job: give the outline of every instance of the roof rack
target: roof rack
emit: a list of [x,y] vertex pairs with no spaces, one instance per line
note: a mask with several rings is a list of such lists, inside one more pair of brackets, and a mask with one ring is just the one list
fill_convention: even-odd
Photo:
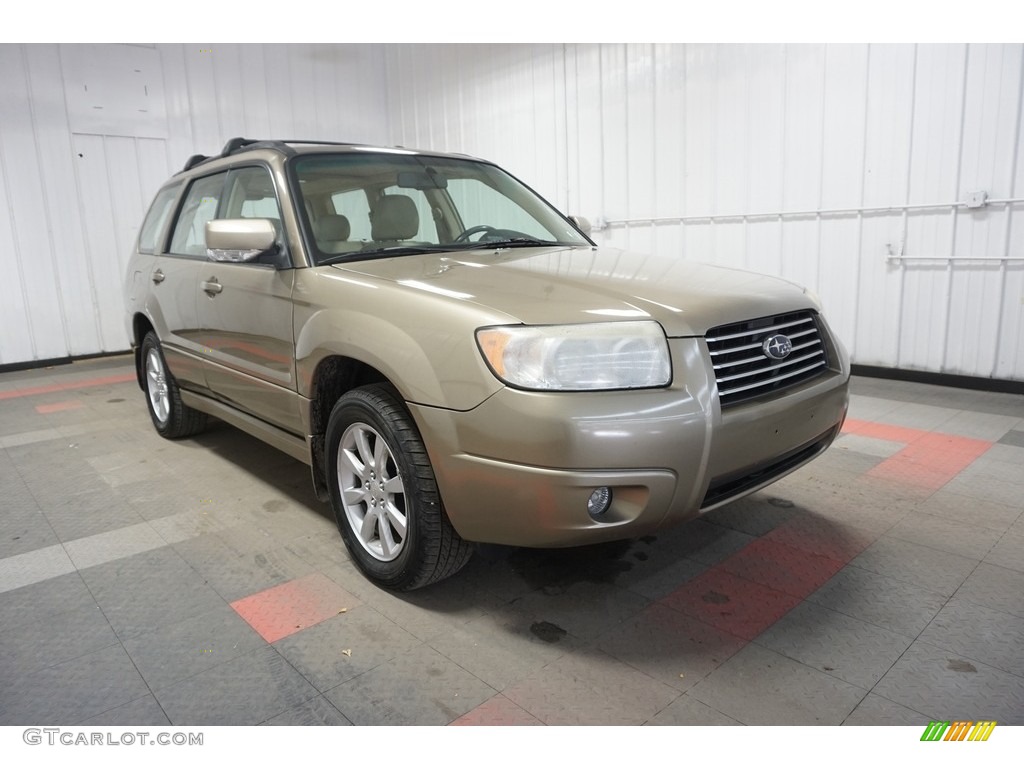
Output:
[[296,144],[350,146],[353,142],[345,142],[297,139],[272,140],[256,139],[249,139],[242,137],[235,137],[228,140],[220,154],[213,156],[208,156],[199,154],[193,155],[188,159],[181,173],[185,172],[205,162],[226,157],[246,149],[268,148],[277,150],[288,156],[294,155],[295,151],[290,145]]

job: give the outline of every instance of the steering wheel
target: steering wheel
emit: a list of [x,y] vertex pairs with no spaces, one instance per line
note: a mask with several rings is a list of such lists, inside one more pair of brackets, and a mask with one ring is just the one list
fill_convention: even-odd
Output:
[[465,230],[455,237],[453,242],[458,243],[468,242],[470,237],[476,234],[483,233],[491,233],[495,231],[495,228],[489,225],[481,224],[483,225],[477,225]]

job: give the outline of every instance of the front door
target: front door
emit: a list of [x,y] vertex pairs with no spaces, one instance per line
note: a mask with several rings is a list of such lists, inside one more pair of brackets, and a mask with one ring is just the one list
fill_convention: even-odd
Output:
[[[201,339],[207,361],[206,376],[208,386],[216,397],[260,419],[299,435],[302,430],[296,391],[292,318],[292,295],[294,270],[260,262],[234,263],[207,261],[202,266],[196,290]],[[281,213],[271,174],[266,167],[255,166],[233,170],[228,176],[217,218],[269,218],[278,227],[280,248],[287,250],[287,240],[281,228]]]

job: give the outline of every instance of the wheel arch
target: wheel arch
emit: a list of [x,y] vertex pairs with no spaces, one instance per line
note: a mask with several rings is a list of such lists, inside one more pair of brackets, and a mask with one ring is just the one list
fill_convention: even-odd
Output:
[[147,316],[140,312],[136,312],[132,319],[132,334],[131,343],[133,351],[136,379],[140,389],[145,390],[142,369],[142,342],[148,332],[155,332],[155,328],[153,324]]
[[309,382],[309,404],[308,423],[311,467],[314,490],[320,500],[328,500],[328,493],[325,475],[325,436],[330,415],[335,405],[344,394],[358,387],[374,383],[388,384],[398,392],[393,382],[379,370],[371,365],[355,358],[339,354],[332,354],[322,358],[315,367]]

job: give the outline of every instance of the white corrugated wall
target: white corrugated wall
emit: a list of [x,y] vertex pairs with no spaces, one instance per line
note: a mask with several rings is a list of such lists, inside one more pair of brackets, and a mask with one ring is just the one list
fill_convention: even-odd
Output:
[[1024,204],[995,202],[973,210],[960,205],[970,192],[985,191],[993,201],[1024,198],[1021,110],[1024,58],[1022,45],[485,45],[157,45],[0,45],[0,365],[125,349],[120,277],[143,210],[156,187],[193,152],[216,152],[231,135],[348,139],[465,152],[497,160],[567,211],[609,223],[596,238],[639,252],[665,249],[685,257],[780,274],[809,285],[821,295],[833,324],[861,364],[1024,380]]
[[128,349],[122,294],[123,273],[139,225],[153,193],[192,153],[217,153],[229,137],[335,138],[379,143],[388,134],[384,51],[380,46],[216,45],[0,45],[0,365]]
[[391,46],[387,53],[391,139],[399,144],[476,154],[499,162],[567,211],[609,224],[595,235],[599,241],[644,253],[664,248],[686,257],[781,275],[813,287],[822,298],[832,323],[860,364],[1024,381],[1024,203],[997,202],[971,210],[962,205],[970,192],[986,192],[991,201],[1024,199],[1024,156],[1021,117],[1024,64],[1022,45],[592,45]]

